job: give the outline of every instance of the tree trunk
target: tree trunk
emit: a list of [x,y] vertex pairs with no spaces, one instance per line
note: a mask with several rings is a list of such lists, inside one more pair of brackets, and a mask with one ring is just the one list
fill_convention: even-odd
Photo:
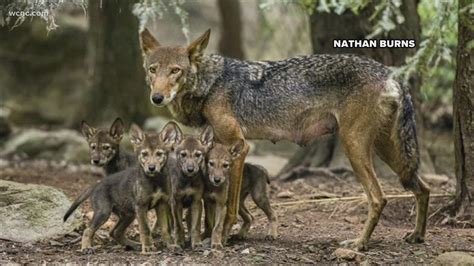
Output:
[[77,120],[85,119],[94,123],[105,119],[110,120],[118,116],[129,122],[142,123],[147,113],[147,101],[148,97],[146,87],[139,45],[138,32],[138,20],[132,13],[132,7],[135,1],[129,0],[122,1],[118,0],[99,1],[89,0],[88,10],[89,20],[88,61],[90,86],[84,96],[84,108],[78,111]]
[[453,88],[454,132],[455,156],[455,170],[457,182],[455,199],[451,209],[451,215],[460,215],[466,212],[468,207],[472,209],[472,205],[474,193],[474,90],[473,86],[474,82],[474,51],[473,47],[474,37],[474,16],[472,12],[469,15],[469,4],[473,2],[469,0],[459,0],[458,31],[457,62],[457,66],[456,77]]
[[218,0],[218,6],[222,22],[221,29],[221,36],[219,44],[219,51],[222,55],[234,58],[241,59],[245,57],[242,45],[242,28],[241,19],[240,4],[238,0]]
[[[333,48],[333,39],[365,39],[366,36],[371,33],[373,27],[372,22],[368,20],[373,13],[374,9],[374,5],[368,5],[358,16],[349,10],[340,15],[325,12],[321,13],[317,12],[313,13],[310,17],[310,21],[311,39],[314,53],[327,53],[331,54],[340,53],[353,53],[367,56],[389,66],[400,66],[404,64],[406,57],[416,53],[416,48],[408,49],[366,48]],[[350,168],[349,164],[336,135],[322,140],[318,140],[297,152],[287,165],[282,169],[281,174],[300,166],[326,167],[333,168]],[[414,39],[418,46],[420,42],[421,36],[421,28],[419,16],[416,10],[417,4],[417,0],[403,0],[401,11],[405,18],[404,23],[397,25],[397,28],[389,32],[385,39]],[[422,136],[422,125],[420,113],[420,92],[421,80],[419,76],[415,75],[410,78],[410,85],[415,107],[417,110],[417,127],[419,136]],[[425,149],[421,148],[422,166],[422,172],[434,172],[431,160]],[[423,147],[423,141],[420,146]]]

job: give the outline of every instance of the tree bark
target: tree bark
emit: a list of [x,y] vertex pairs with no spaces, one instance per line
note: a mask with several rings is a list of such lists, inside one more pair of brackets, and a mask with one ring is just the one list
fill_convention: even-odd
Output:
[[474,193],[474,91],[473,87],[474,81],[474,50],[473,46],[474,38],[474,14],[469,12],[469,4],[473,2],[469,0],[459,0],[458,23],[457,69],[456,76],[453,88],[453,106],[455,157],[455,170],[457,182],[455,199],[451,209],[451,215],[459,215],[466,212],[469,208],[472,209],[472,205]]
[[[412,55],[416,52],[416,48],[397,49],[377,48],[333,48],[333,39],[364,39],[373,30],[373,24],[369,19],[374,11],[374,4],[369,4],[358,16],[349,10],[340,15],[332,13],[318,12],[313,13],[310,17],[310,21],[311,39],[314,53],[327,53],[331,54],[340,53],[353,53],[363,55],[374,59],[388,66],[400,66],[404,64],[406,57]],[[337,136],[333,136],[322,140],[318,140],[297,152],[287,165],[282,169],[281,174],[300,166],[327,167],[331,168],[350,167],[347,159],[338,140]],[[420,19],[417,11],[417,0],[403,0],[401,11],[405,18],[404,23],[400,24],[386,36],[382,37],[385,39],[414,39],[417,45],[421,42],[421,30]],[[418,75],[413,75],[410,79],[410,86],[411,92],[417,112],[417,128],[420,137],[423,133],[420,111],[420,92],[421,80]],[[433,172],[434,170],[431,160],[426,150],[422,148],[422,172]],[[423,147],[423,143],[419,146]]]
[[90,84],[88,90],[84,95],[84,108],[78,110],[77,120],[86,119],[94,123],[105,119],[110,120],[118,116],[125,120],[140,123],[145,119],[147,112],[147,93],[139,45],[138,30],[138,20],[132,13],[133,0],[113,0],[103,1],[89,0],[88,10],[89,20],[89,33],[87,62],[89,69],[89,80]]
[[244,59],[245,57],[242,45],[242,28],[241,19],[240,4],[238,0],[218,0],[218,6],[222,22],[221,29],[221,37],[219,43],[219,51],[222,55],[234,58],[240,59]]

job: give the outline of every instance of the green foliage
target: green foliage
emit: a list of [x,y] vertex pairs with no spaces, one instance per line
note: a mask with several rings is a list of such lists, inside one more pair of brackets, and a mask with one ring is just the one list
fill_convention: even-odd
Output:
[[182,8],[185,0],[169,0],[165,1],[161,0],[142,0],[135,4],[133,8],[133,14],[137,16],[139,20],[140,31],[142,31],[149,20],[161,19],[165,13],[170,12],[174,12],[179,18],[181,22],[182,27],[181,29],[187,41],[189,42],[189,33],[188,12]]

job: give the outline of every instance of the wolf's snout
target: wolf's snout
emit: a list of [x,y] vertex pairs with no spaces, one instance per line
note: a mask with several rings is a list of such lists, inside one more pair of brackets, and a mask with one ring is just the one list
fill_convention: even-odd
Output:
[[149,164],[148,169],[150,172],[154,172],[156,170],[156,166],[154,165],[150,165]]
[[222,178],[218,176],[214,176],[216,177],[213,177],[213,180],[215,184],[220,184],[220,183],[222,180]]
[[152,95],[151,99],[154,104],[161,104],[163,102],[164,98],[164,96],[158,93],[156,93]]
[[93,159],[92,162],[94,165],[98,165],[100,162],[100,160],[98,159]]
[[194,166],[187,166],[187,170],[189,173],[193,173],[195,169]]

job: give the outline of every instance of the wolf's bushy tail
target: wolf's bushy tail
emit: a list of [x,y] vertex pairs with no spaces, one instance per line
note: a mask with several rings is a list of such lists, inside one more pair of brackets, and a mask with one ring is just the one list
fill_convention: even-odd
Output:
[[398,142],[401,158],[405,163],[407,176],[412,176],[409,178],[401,178],[402,185],[406,189],[417,191],[420,189],[417,178],[417,174],[420,162],[419,147],[417,139],[415,116],[415,111],[409,91],[408,86],[403,82],[399,82],[402,94],[401,97],[401,105],[398,114],[396,129],[396,134],[398,134]]
[[63,218],[63,221],[66,222],[69,217],[85,200],[91,195],[93,191],[96,186],[91,186],[77,198],[76,199],[66,213]]

